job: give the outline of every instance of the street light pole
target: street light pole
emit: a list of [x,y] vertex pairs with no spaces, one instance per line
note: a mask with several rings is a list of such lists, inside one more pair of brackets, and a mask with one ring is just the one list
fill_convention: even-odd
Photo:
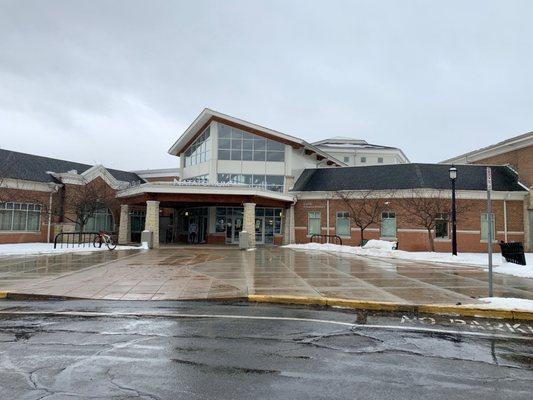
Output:
[[456,218],[456,184],[455,186],[457,175],[457,171],[456,167],[452,165],[449,170],[449,174],[451,182],[452,190],[452,254],[457,256],[457,231],[456,227],[457,223]]

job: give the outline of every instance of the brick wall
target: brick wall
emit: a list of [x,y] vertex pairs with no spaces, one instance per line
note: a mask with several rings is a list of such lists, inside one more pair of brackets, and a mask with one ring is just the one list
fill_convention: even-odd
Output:
[[[12,243],[47,242],[48,218],[49,193],[48,192],[13,189],[2,189],[2,201],[7,201],[38,204],[42,207],[40,222],[40,227],[39,231],[33,232],[20,232],[0,231],[0,244]],[[53,194],[55,201],[57,201],[58,195]],[[53,227],[51,230],[51,238],[53,235]]]
[[[48,218],[49,213],[52,215],[51,220],[52,224],[51,228],[50,239],[52,241],[56,233],[58,233],[64,228],[65,231],[72,231],[74,223],[70,220],[75,220],[75,215],[68,212],[64,212],[64,200],[69,198],[69,194],[79,189],[78,185],[67,184],[57,192],[52,194],[52,208],[49,207],[49,192],[35,191],[15,189],[2,189],[2,201],[22,202],[40,204],[42,208],[40,226],[40,232],[12,232],[0,231],[0,244],[11,243],[47,242]],[[120,209],[118,201],[116,205],[111,208],[117,230],[120,222]],[[98,177],[89,184],[104,185],[113,193],[116,192],[107,185],[104,180]]]
[[475,164],[481,164],[504,165],[508,164],[512,166],[512,168],[516,170],[519,176],[521,182],[525,184],[529,187],[533,187],[533,146],[511,151],[506,153],[473,162]]
[[[458,251],[479,252],[486,251],[487,243],[480,240],[481,214],[486,208],[486,200],[468,200],[458,199],[458,208],[466,207],[468,211],[458,215]],[[422,226],[417,225],[409,216],[402,212],[397,199],[392,199],[387,209],[396,213],[397,236],[400,249],[411,251],[426,251],[430,249],[427,230]],[[322,233],[327,234],[326,221],[326,200],[318,199],[314,200],[299,200],[295,206],[295,235],[296,243],[309,243],[309,237],[307,233],[308,219],[308,212],[315,211],[321,212],[321,219]],[[524,241],[524,210],[522,201],[507,201],[507,228],[509,241]],[[496,240],[504,240],[504,222],[503,201],[497,200],[492,203],[493,212],[495,216]],[[341,200],[330,200],[330,210],[329,215],[330,227],[329,234],[335,234],[336,211],[348,211],[346,207]],[[350,221],[351,237],[342,237],[343,244],[358,245],[361,239],[360,230]],[[365,239],[380,239],[380,224],[374,224],[365,229],[364,235]],[[451,251],[451,239],[435,239],[435,251]],[[499,247],[495,244],[494,251],[499,251]]]

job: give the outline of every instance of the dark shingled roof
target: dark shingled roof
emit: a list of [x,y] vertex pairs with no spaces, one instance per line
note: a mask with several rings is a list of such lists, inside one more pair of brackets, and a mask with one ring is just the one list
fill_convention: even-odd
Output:
[[[388,190],[411,189],[450,189],[449,169],[451,165],[441,164],[426,164],[412,163],[409,164],[381,165],[377,166],[306,169],[295,183],[293,191],[326,191],[349,190]],[[486,190],[486,166],[480,165],[457,165],[457,179],[456,184],[457,190]],[[505,166],[492,166],[493,190],[498,191],[528,191],[518,181],[516,173],[511,169]]]
[[[81,174],[93,166],[90,165],[40,156],[0,149],[0,173],[1,177],[40,182],[57,182],[48,172],[63,173],[74,170]],[[114,178],[120,181],[126,182],[143,181],[137,174],[130,172],[111,169],[106,169]]]

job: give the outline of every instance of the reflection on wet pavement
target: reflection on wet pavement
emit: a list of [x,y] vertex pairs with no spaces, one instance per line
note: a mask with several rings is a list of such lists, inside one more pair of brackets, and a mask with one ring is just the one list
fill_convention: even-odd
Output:
[[[252,251],[240,251],[234,248],[210,248],[192,247],[173,249],[169,248],[147,251],[123,251],[29,257],[0,257],[0,289],[16,293],[49,295],[98,299],[144,300],[183,299],[205,299],[243,297],[251,294],[307,296],[312,297],[332,297],[376,301],[388,301],[414,304],[472,302],[474,298],[487,296],[487,272],[474,267],[456,266],[385,259],[365,258],[353,255],[298,251],[276,247],[265,247]],[[533,280],[495,274],[495,296],[533,299]]]

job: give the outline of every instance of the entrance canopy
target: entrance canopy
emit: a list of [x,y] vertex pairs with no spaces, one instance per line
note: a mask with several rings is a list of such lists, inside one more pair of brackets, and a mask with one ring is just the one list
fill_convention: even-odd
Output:
[[117,196],[123,204],[134,205],[145,205],[147,201],[159,201],[162,207],[169,207],[176,206],[178,202],[180,206],[191,205],[203,205],[207,206],[224,205],[240,205],[246,203],[254,203],[259,206],[287,208],[295,201],[294,196],[258,188],[251,187],[243,185],[227,184],[221,185],[215,184],[197,183],[187,182],[185,185],[179,182],[175,183],[159,183],[146,183],[128,188],[117,193]]

